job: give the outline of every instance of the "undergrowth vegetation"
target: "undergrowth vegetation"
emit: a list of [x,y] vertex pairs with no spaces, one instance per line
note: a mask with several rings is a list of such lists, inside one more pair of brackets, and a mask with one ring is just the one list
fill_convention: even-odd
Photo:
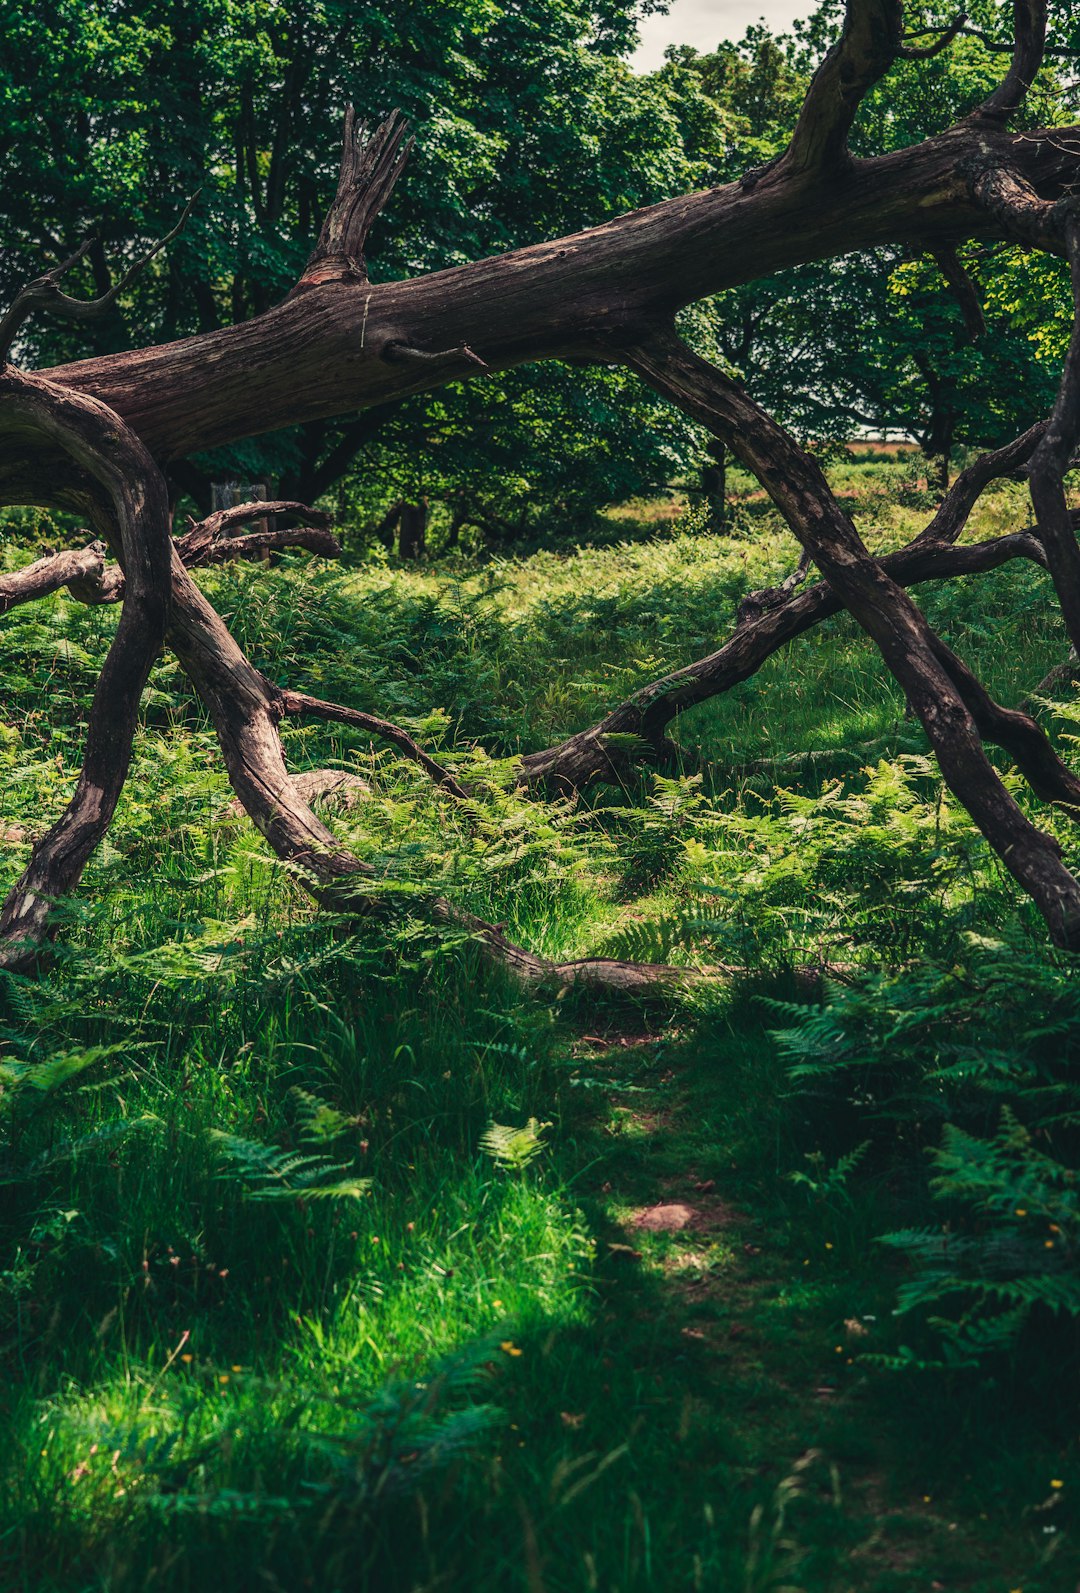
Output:
[[[795,554],[768,507],[745,492],[723,538],[692,513],[638,541],[481,565],[238,566],[201,576],[239,638],[270,678],[399,720],[469,783],[462,803],[362,735],[326,725],[287,730],[293,767],[341,767],[364,777],[363,799],[327,816],[400,902],[432,885],[542,954],[667,959],[716,973],[660,1010],[535,997],[484,965],[466,936],[393,917],[360,925],[317,912],[231,803],[208,725],[168,656],[157,664],[118,820],[66,909],[50,968],[0,985],[0,1349],[4,1362],[0,1585],[23,1589],[257,1588],[773,1589],[1074,1589],[1080,1132],[1080,968],[1058,953],[941,780],[917,725],[851,622],[831,621],[678,726],[679,763],[573,802],[544,802],[514,790],[514,758],[585,725],[633,688],[721,644],[743,593],[787,574]],[[13,875],[70,790],[95,669],[117,616],[58,597],[9,614],[0,636],[8,698],[0,716],[0,855]],[[1042,573],[1017,563],[971,584],[922,593],[932,618],[1005,702],[1018,702],[1062,656]],[[926,510],[900,464],[837,466],[839,487],[858,495],[879,549],[909,539]],[[981,505],[972,534],[1012,530],[1022,519],[1020,489],[1004,484]],[[1068,756],[1077,714],[1064,702],[1040,710]],[[1075,826],[1052,819],[1065,853],[1080,863]]]

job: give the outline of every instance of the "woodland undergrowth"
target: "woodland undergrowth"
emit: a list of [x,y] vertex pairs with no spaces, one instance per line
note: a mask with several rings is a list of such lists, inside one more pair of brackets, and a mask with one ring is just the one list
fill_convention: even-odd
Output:
[[[271,679],[400,721],[469,786],[468,801],[452,799],[388,750],[340,726],[289,727],[291,764],[357,772],[368,789],[330,820],[400,897],[432,887],[549,957],[613,955],[728,971],[657,1010],[537,999],[484,966],[464,934],[320,915],[231,803],[208,726],[169,657],[154,668],[129,782],[113,828],[64,913],[50,968],[0,987],[0,1350],[4,1363],[0,1582],[18,1588],[260,1587],[920,1588],[959,1571],[970,1588],[1072,1589],[1080,1451],[1066,1414],[1076,1389],[1080,1226],[1080,965],[1048,949],[1039,922],[942,784],[918,726],[849,620],[832,621],[675,727],[680,759],[569,803],[516,791],[514,758],[590,722],[631,689],[720,645],[742,594],[787,574],[795,552],[769,508],[745,494],[721,537],[694,515],[614,546],[477,563],[232,566],[200,576],[238,637]],[[11,612],[0,634],[7,697],[0,712],[0,856],[12,876],[71,788],[89,694],[116,614],[58,597]],[[972,582],[922,594],[931,617],[999,697],[1016,703],[1063,657],[1042,573],[1016,564]],[[875,549],[907,541],[925,508],[907,467],[877,464],[833,472],[861,500]],[[982,503],[971,536],[1018,528],[1021,491],[1005,483]],[[686,1233],[638,1231],[634,1213],[679,1195],[694,1216]],[[1067,700],[1039,708],[1064,755],[1075,761],[1080,712]],[[1080,834],[1058,816],[1049,821],[1075,866]],[[819,996],[794,974],[824,968]]]

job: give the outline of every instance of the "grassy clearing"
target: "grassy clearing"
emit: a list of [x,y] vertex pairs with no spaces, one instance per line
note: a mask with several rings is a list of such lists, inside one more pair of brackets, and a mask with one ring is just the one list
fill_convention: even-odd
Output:
[[[0,1350],[6,1363],[0,1585],[29,1590],[215,1587],[842,1590],[1075,1588],[1075,1346],[1066,1330],[1033,1315],[1020,1342],[978,1365],[892,1374],[873,1362],[906,1342],[929,1369],[934,1329],[891,1315],[914,1264],[875,1237],[942,1220],[925,1165],[947,1119],[989,1134],[1023,1057],[1050,1093],[1040,1147],[1076,1165],[1064,1096],[1074,1043],[1072,967],[1045,959],[1039,927],[941,787],[920,736],[856,631],[837,620],[679,727],[685,768],[571,807],[522,801],[509,787],[509,759],[581,726],[630,689],[718,644],[744,591],[786,574],[795,554],[768,508],[750,499],[723,540],[680,523],[647,541],[475,567],[233,570],[205,577],[237,633],[272,677],[406,721],[478,787],[467,813],[364,738],[319,727],[289,731],[296,767],[336,763],[366,774],[371,796],[334,822],[402,895],[432,881],[538,950],[741,963],[753,976],[667,1011],[538,1001],[511,988],[451,937],[320,918],[231,809],[208,729],[168,660],[155,671],[133,773],[113,834],[88,873],[47,977],[0,990]],[[78,762],[78,721],[114,616],[57,600],[9,615],[0,644],[11,690],[0,727],[0,846],[10,873],[63,800]],[[926,600],[936,622],[1006,701],[1016,701],[1062,655],[1043,576],[1016,566]],[[904,461],[840,467],[881,548],[907,539],[923,508]],[[790,968],[820,955],[925,981],[877,987],[818,1012],[797,995]],[[536,1119],[534,1157],[492,1156],[484,1131]],[[1024,511],[1007,485],[981,507],[978,535],[1013,527]],[[995,985],[984,957],[1049,971]],[[964,1037],[993,1078],[974,1087]]]

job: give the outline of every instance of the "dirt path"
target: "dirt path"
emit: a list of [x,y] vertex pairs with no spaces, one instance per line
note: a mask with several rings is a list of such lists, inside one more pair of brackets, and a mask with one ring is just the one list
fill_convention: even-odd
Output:
[[1031,1534],[965,1499],[939,1497],[932,1454],[924,1478],[883,1416],[877,1388],[884,1378],[859,1360],[878,1343],[885,1310],[857,1259],[838,1254],[842,1241],[822,1229],[815,1254],[780,1209],[758,1210],[723,1121],[713,1122],[702,1106],[702,1077],[680,1057],[679,1036],[645,1033],[584,1036],[576,1048],[576,1086],[592,1094],[608,1145],[592,1189],[601,1237],[601,1285],[613,1356],[641,1359],[664,1392],[659,1419],[675,1423],[695,1467],[710,1467],[740,1521],[744,1593],[784,1589],[791,1593],[866,1593],[962,1589],[975,1593],[1075,1588],[1076,1578],[1043,1569],[1033,1581]]

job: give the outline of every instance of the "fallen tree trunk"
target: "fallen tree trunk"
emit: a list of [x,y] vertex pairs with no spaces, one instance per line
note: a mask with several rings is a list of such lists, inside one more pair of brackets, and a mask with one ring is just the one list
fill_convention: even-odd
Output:
[[788,159],[735,183],[640,210],[588,231],[416,279],[371,284],[362,265],[364,231],[343,228],[283,303],[249,322],[165,345],[86,360],[52,369],[49,378],[104,401],[164,460],[285,426],[372,407],[476,374],[478,369],[497,372],[531,360],[568,355],[617,360],[619,347],[696,299],[794,265],[887,243],[924,247],[937,241],[1006,236],[1006,225],[975,198],[964,169],[979,159],[1021,171],[1032,187],[1051,200],[1068,191],[1080,168],[1080,126],[1013,135],[996,126],[959,124],[934,139],[882,156],[809,171]]
[[[1038,904],[1057,943],[1080,948],[1080,889],[1053,839],[1028,821],[986,757],[983,739],[1004,745],[1040,796],[1076,811],[1080,784],[1028,716],[1002,709],[927,624],[904,585],[991,566],[1009,556],[1046,557],[1073,642],[1080,640],[1080,557],[1065,506],[1063,477],[1080,432],[1080,230],[1073,194],[1080,179],[1080,127],[1012,134],[1006,129],[1043,60],[1046,24],[1045,0],[1016,0],[1012,62],[994,93],[951,128],[923,143],[867,160],[854,160],[846,142],[863,95],[900,57],[934,52],[905,45],[900,0],[849,0],[842,34],[813,79],[786,153],[738,182],[639,211],[584,233],[407,282],[370,283],[363,258],[367,232],[400,175],[408,150],[397,113],[366,141],[347,117],[339,188],[304,276],[284,302],[253,321],[192,339],[58,367],[44,380],[5,370],[0,377],[0,503],[42,504],[84,512],[118,555],[123,577],[94,569],[74,577],[100,602],[123,591],[124,611],[93,702],[84,768],[67,813],[36,848],[0,919],[4,966],[23,966],[46,934],[50,897],[71,888],[110,818],[127,770],[141,689],[164,633],[209,711],[236,794],[272,848],[319,899],[357,913],[385,906],[371,866],[341,845],[310,809],[286,768],[277,723],[293,709],[370,727],[386,723],[272,686],[251,664],[187,573],[183,550],[170,542],[160,462],[280,427],[384,404],[442,384],[543,357],[623,363],[701,423],[758,476],[824,581],[801,596],[775,592],[719,653],[623,704],[628,732],[597,726],[587,744],[532,763],[535,778],[559,768],[588,779],[610,754],[613,734],[662,735],[663,714],[752,671],[776,647],[843,605],[874,640],[922,723],[947,780],[1011,873]],[[888,242],[947,251],[968,237],[1015,239],[1069,257],[1076,278],[1077,324],[1051,420],[1010,446],[1017,462],[1029,460],[1041,536],[969,548],[951,547],[980,472],[964,473],[919,542],[882,562],[872,558],[814,462],[728,377],[696,357],[674,334],[674,311],[700,297],[795,264]],[[463,928],[491,957],[530,983],[576,983],[634,992],[671,990],[687,973],[596,959],[554,964],[508,942],[502,930],[433,895],[423,905],[431,919]],[[27,288],[0,322],[0,357],[34,308],[82,320],[108,306],[132,273],[89,306],[63,295],[57,281],[84,251]],[[216,557],[223,539],[192,529],[189,562]],[[455,780],[430,759],[424,767],[453,793]]]

